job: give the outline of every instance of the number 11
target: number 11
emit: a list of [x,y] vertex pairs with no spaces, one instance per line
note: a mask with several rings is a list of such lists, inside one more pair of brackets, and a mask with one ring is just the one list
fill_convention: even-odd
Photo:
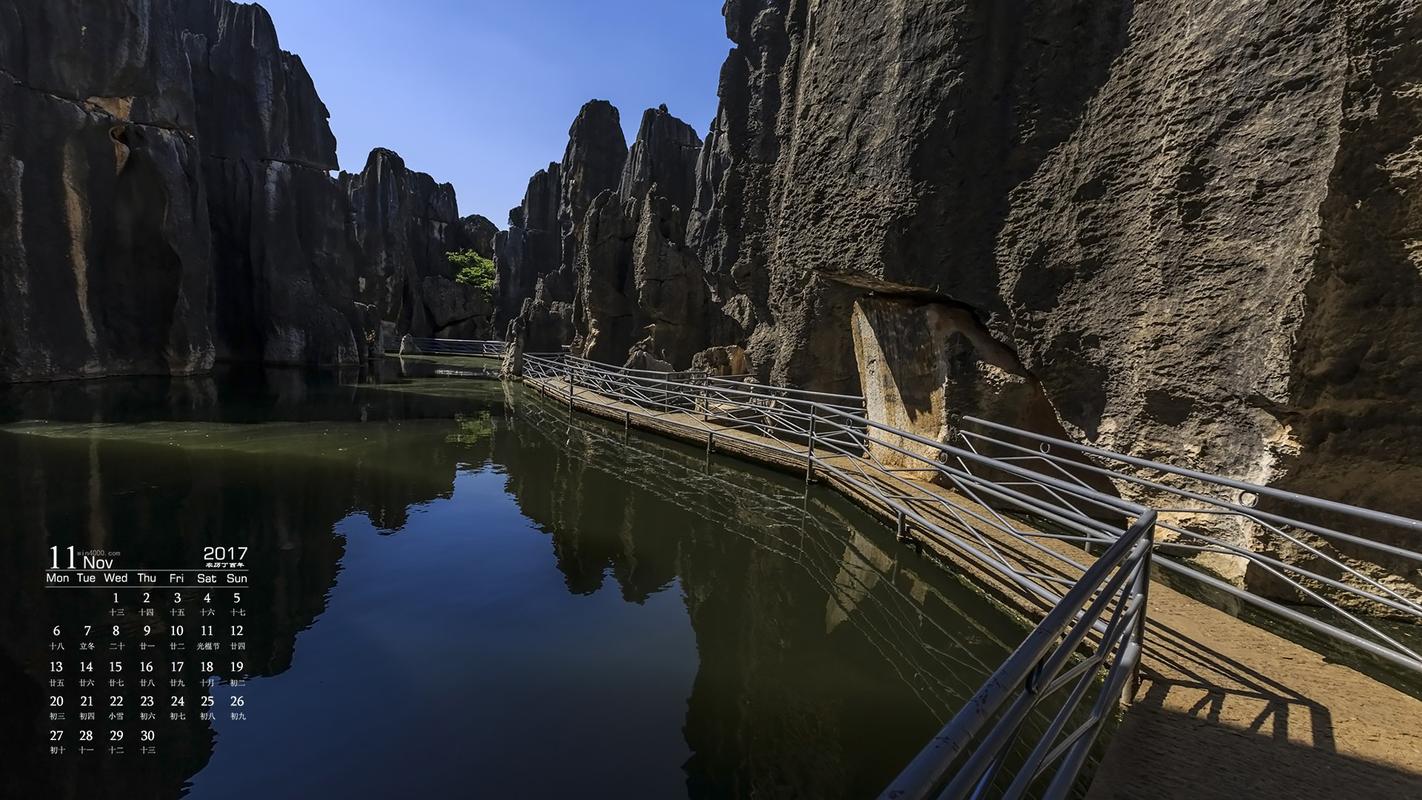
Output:
[[[55,570],[61,569],[60,562],[60,548],[57,546],[50,546],[52,561],[50,569]],[[68,563],[67,569],[75,569],[75,549],[72,545],[67,547]]]

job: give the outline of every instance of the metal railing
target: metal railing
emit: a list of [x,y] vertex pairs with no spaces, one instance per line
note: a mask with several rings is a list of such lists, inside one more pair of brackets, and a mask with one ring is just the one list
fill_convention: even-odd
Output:
[[[895,797],[925,796],[961,756],[986,760],[994,777],[1008,761],[1032,772],[1029,786],[1052,765],[1069,786],[1102,724],[1119,702],[1125,678],[1136,670],[1144,628],[1143,597],[1152,549],[1136,541],[1148,536],[1154,515],[1147,508],[1109,497],[1116,520],[1096,519],[1060,502],[977,475],[1003,469],[1024,481],[1034,476],[1029,470],[867,420],[862,414],[862,399],[690,376],[620,369],[556,355],[526,354],[523,360],[524,378],[542,381],[546,389],[574,406],[578,399],[618,403],[629,421],[632,414],[706,434],[708,454],[728,429],[757,436],[757,445],[805,460],[807,481],[818,474],[897,520],[900,536],[915,528],[947,544],[953,551],[1059,610],[1048,619],[1054,626],[1066,613],[1062,598],[1085,595],[1090,604],[1072,610],[1064,624],[1068,636],[1055,647],[1041,645],[1061,638],[1062,630],[1034,633],[1022,647],[1039,652],[1041,682],[1014,674],[1018,662],[1010,659],[985,686],[1005,686],[1022,696],[969,754],[970,736],[948,750],[930,747],[934,767],[907,777]],[[1025,757],[1013,750],[1027,740],[1017,738],[1029,710],[1040,716],[1042,703],[1061,704],[1036,743],[1040,746]],[[1112,549],[1090,566],[1079,562],[1080,551],[1048,547],[1043,539],[1112,544]],[[1042,475],[1063,497],[1096,492]],[[1095,689],[1095,698],[1083,720],[1082,708]],[[990,710],[971,731],[977,733],[992,715]],[[1084,656],[1088,634],[1096,650]],[[1063,737],[1067,720],[1080,723]]]
[[[854,600],[854,613],[845,615],[937,719],[948,719],[977,687],[981,676],[992,673],[1001,659],[985,660],[976,650],[985,643],[1005,654],[1017,643],[1003,640],[998,631],[974,618],[971,611],[924,579],[910,562],[902,562],[878,548],[874,539],[860,535],[842,511],[822,498],[808,498],[784,484],[759,480],[733,470],[697,469],[693,460],[670,444],[644,441],[630,447],[629,430],[617,433],[596,424],[576,425],[574,416],[542,403],[510,403],[510,411],[548,441],[563,447],[587,468],[624,476],[619,470],[634,469],[640,489],[695,512],[715,529],[740,537],[801,567],[827,595],[838,597],[846,590],[844,579],[865,591]],[[948,611],[975,633],[969,638],[950,620],[923,611],[934,606]],[[885,580],[864,577],[869,571]]]
[[[880,798],[1021,798],[1050,770],[1051,780],[1038,796],[1049,799],[1066,797],[1075,785],[1099,731],[1138,669],[1144,636],[1155,513],[1145,513],[1092,566],[993,675],[884,791]],[[1015,754],[1011,748],[1029,716],[1056,698],[1060,705],[1026,757]],[[1103,683],[1083,720],[1078,710],[1104,667]],[[1093,642],[1087,636],[1104,616],[1107,630]],[[1077,648],[1094,643],[1091,654],[1081,658]],[[1005,773],[1012,778],[1004,788],[999,777]]]
[[[1168,571],[1237,598],[1289,622],[1403,668],[1422,672],[1422,653],[1385,629],[1376,616],[1422,622],[1422,553],[1381,540],[1422,542],[1422,521],[1253,484],[1087,446],[973,417],[964,417],[957,438],[975,452],[1051,474],[1083,487],[1106,480],[1135,501],[1153,506],[1158,513],[1161,547],[1170,554],[1193,557],[1190,562],[1160,558],[1159,565]],[[1245,571],[1245,588],[1217,578],[1197,564],[1201,555],[1220,556]],[[1251,584],[1267,588],[1268,598],[1250,589]],[[1369,531],[1369,539],[1338,527]],[[1315,521],[1298,519],[1310,513]]]
[[508,346],[506,342],[494,340],[470,340],[412,337],[413,345],[423,354],[453,355],[479,357],[502,358]]
[[[1158,557],[1153,563],[1353,649],[1422,674],[1422,654],[1368,615],[1379,611],[1421,622],[1419,552],[1281,513],[1286,503],[1346,522],[1393,530],[1413,542],[1422,522],[1118,454],[975,418],[964,418],[948,444],[868,420],[860,397],[822,394],[695,374],[619,369],[557,354],[524,356],[524,375],[565,392],[570,407],[582,393],[595,403],[615,402],[629,419],[634,414],[705,434],[708,454],[728,431],[755,434],[761,446],[805,462],[807,482],[818,473],[846,493],[895,517],[901,535],[913,527],[1052,608],[1046,619],[889,789],[885,797],[924,797],[951,779],[942,797],[978,796],[995,791],[1018,797],[1057,764],[1045,796],[1068,792],[1094,738],[1138,664],[1144,627],[1147,580],[1157,525],[1165,552],[1187,556],[1212,553],[1242,560],[1331,619],[1289,606],[1215,577],[1192,563]],[[1040,719],[1046,698],[1062,703],[1028,753],[1022,753],[1024,719]],[[1051,541],[1110,548],[1096,559]],[[1392,558],[1397,567],[1353,558],[1364,553]],[[1097,696],[1083,719],[1081,709],[1093,687]],[[1210,524],[1222,520],[1236,526],[1232,532]]]

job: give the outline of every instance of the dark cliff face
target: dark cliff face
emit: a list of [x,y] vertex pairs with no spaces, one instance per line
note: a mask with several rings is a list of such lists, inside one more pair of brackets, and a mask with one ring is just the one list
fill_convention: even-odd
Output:
[[491,257],[497,229],[482,216],[460,217],[454,187],[421,172],[413,172],[396,153],[377,147],[358,176],[341,173],[341,183],[350,202],[350,217],[359,255],[360,273],[357,282],[361,299],[394,335],[412,334],[421,337],[490,338],[493,310],[490,301],[472,287],[457,283],[448,255],[456,250],[472,250]]
[[219,0],[89,3],[76,0],[19,0],[0,12],[0,183],[0,382],[129,374],[184,374],[208,370],[216,359],[300,365],[353,364],[363,356],[366,336],[385,318],[397,331],[488,333],[487,300],[452,282],[443,248],[492,252],[495,230],[485,219],[458,220],[452,189],[398,165],[389,181],[359,193],[360,213],[352,215],[352,195],[328,174],[338,166],[327,111],[299,58],[281,49],[271,19],[261,7]]
[[182,32],[171,3],[155,2],[159,14],[136,13],[131,4],[25,0],[0,8],[0,166],[0,382],[127,373],[191,373],[209,368],[214,356],[209,320],[212,310],[207,204],[199,146],[193,135],[196,114],[182,46]]
[[[686,362],[707,343],[720,319],[700,262],[686,238],[688,212],[692,203],[700,141],[694,130],[662,107],[644,112],[637,139],[628,153],[616,109],[603,101],[592,101],[583,108],[570,131],[570,140],[563,162],[533,176],[523,207],[511,213],[511,230],[498,247],[500,312],[512,321],[509,334],[530,351],[553,351],[567,344],[576,353],[615,364],[638,358],[659,364]],[[558,201],[556,219],[560,235],[556,253],[549,248],[547,210],[556,184]]]
[[360,255],[359,289],[361,302],[366,304],[399,335],[410,333],[417,336],[449,335],[451,328],[474,329],[486,335],[491,311],[485,299],[477,297],[473,289],[456,283],[447,252],[474,247],[464,220],[459,219],[454,188],[448,184],[438,184],[430,175],[410,170],[396,153],[378,148],[371,153],[361,174],[341,174],[341,183],[349,199],[351,222]]
[[464,250],[472,250],[486,258],[493,258],[495,241],[500,231],[494,223],[481,215],[472,215],[462,218],[459,222],[456,240],[457,249]]
[[335,140],[327,123],[328,113],[300,59],[280,49],[271,19],[259,6],[216,1],[189,5],[184,40],[191,70],[212,234],[212,268],[216,303],[215,334],[218,359],[299,365],[350,364],[361,358],[360,323],[354,313],[354,276],[352,240],[345,226],[344,197],[326,173],[336,168]]
[[629,153],[618,110],[606,101],[594,100],[584,105],[570,128],[569,141],[561,166],[561,186],[558,219],[562,233],[561,266],[571,269],[576,263],[581,243],[581,227],[592,200],[602,192],[615,187],[621,178]]
[[5,129],[0,162],[12,189],[3,212],[6,324],[0,335],[0,381],[144,373],[174,374],[204,371],[218,358],[286,363],[350,363],[358,356],[349,318],[354,283],[341,196],[324,171],[335,167],[335,144],[321,103],[299,59],[280,50],[270,19],[260,7],[225,3],[42,3],[25,1],[11,8],[3,48],[7,109],[16,109],[17,125]]
[[669,113],[664,105],[656,109],[648,109],[644,112],[636,139],[632,147],[616,192],[625,199],[642,199],[653,185],[657,186],[660,194],[685,211],[689,210],[695,189],[696,163],[703,143],[693,128]]
[[494,325],[502,333],[517,316],[525,301],[533,296],[539,278],[553,271],[559,264],[561,240],[557,212],[560,194],[561,165],[552,162],[546,170],[540,170],[530,179],[522,205],[510,210],[508,231],[497,236],[495,241],[496,283],[497,305]]

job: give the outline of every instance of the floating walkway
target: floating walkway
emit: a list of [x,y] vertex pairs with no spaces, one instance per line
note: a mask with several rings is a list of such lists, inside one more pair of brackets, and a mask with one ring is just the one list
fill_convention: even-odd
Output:
[[[1315,574],[1230,545],[1189,528],[1188,521],[1208,511],[1247,518],[1332,561],[1333,536],[1360,548],[1350,535],[1254,509],[1265,487],[1243,487],[1223,500],[1142,477],[1144,468],[1118,473],[1099,467],[1104,459],[1063,452],[1073,444],[1046,439],[1029,449],[990,429],[954,448],[865,421],[860,398],[803,392],[687,373],[638,373],[560,356],[524,355],[523,383],[568,408],[681,440],[720,453],[796,472],[834,488],[898,528],[901,538],[972,574],[990,594],[1040,626],[883,796],[1079,796],[1095,798],[1422,798],[1422,664],[1403,636],[1378,627],[1355,610],[1363,601],[1406,618],[1420,608],[1380,576],[1349,566]],[[1298,586],[1301,594],[1339,612],[1329,624],[1249,594],[1151,552],[1165,548],[1243,556]],[[1090,489],[1103,473],[1197,501],[1193,507],[1150,509]],[[1214,592],[1231,604],[1273,613],[1319,648],[1314,650],[1179,591]],[[1087,786],[1080,777],[1098,730],[1112,724],[1120,701],[1128,703]],[[1361,511],[1369,524],[1416,525],[1414,521]],[[1338,662],[1339,656],[1356,652],[1371,675]],[[1051,461],[1060,477],[1026,469]],[[1334,513],[1346,507],[1301,497]],[[1154,465],[1198,481],[1197,473]],[[982,454],[994,442],[997,458]],[[1164,532],[1172,543],[1152,544]]]

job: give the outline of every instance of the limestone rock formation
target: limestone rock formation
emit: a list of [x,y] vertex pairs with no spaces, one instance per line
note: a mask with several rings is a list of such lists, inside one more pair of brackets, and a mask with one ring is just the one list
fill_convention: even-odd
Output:
[[509,212],[509,229],[497,235],[494,243],[496,271],[496,299],[495,327],[501,333],[506,332],[509,325],[519,314],[525,301],[532,298],[539,278],[557,268],[560,261],[561,238],[557,212],[560,194],[561,164],[550,163],[549,167],[536,173],[530,180],[522,204]]
[[[797,103],[808,5],[788,0],[729,0],[724,7],[728,35],[736,44],[722,68],[719,87],[720,107],[698,161],[696,190],[687,233],[718,293],[718,306],[728,322],[719,342],[744,344],[764,379],[829,391],[853,391],[859,386],[847,325],[855,293],[824,280],[809,266],[819,261],[796,261],[780,258],[777,208],[819,208],[853,201],[839,192],[852,185],[863,195],[871,196],[879,189],[870,171],[857,166],[857,154],[867,141],[879,141],[879,126],[893,124],[867,109],[843,108],[839,111],[861,123],[856,134],[841,140],[844,162],[793,187],[785,180],[797,127]],[[834,2],[824,15],[845,39],[866,38],[851,48],[834,52],[833,69],[844,73],[895,59],[895,48],[867,37],[897,19],[910,29],[955,17],[942,6],[919,6],[899,2],[891,9]],[[816,226],[827,237],[855,238],[862,232],[851,229],[829,232],[829,216]],[[932,97],[935,90],[924,86],[920,99]]]
[[445,336],[462,333],[458,338],[488,338],[491,313],[487,299],[456,283],[447,252],[468,248],[479,250],[479,236],[493,239],[474,217],[467,222],[458,216],[456,193],[451,185],[438,183],[429,175],[409,169],[397,153],[379,147],[372,151],[361,174],[341,174],[341,183],[349,199],[351,219],[360,255],[360,300],[373,306],[382,320],[393,322],[396,335]]
[[337,167],[335,141],[328,124],[328,114],[299,58],[280,49],[271,18],[259,7],[216,0],[187,6],[185,42],[197,112],[197,126],[212,235],[212,265],[216,311],[214,332],[218,359],[301,365],[355,363],[361,358],[360,321],[356,313],[351,241],[345,225],[345,200],[327,173]]
[[576,270],[577,294],[575,307],[576,351],[595,360],[622,363],[634,352],[644,352],[657,361],[685,367],[693,354],[704,348],[712,327],[711,296],[699,258],[686,242],[687,213],[692,200],[694,172],[701,141],[692,128],[670,114],[665,106],[646,111],[617,189],[598,196],[586,218],[585,246]]
[[690,365],[691,370],[703,371],[710,375],[723,377],[732,376],[748,376],[754,374],[754,369],[744,349],[737,345],[710,347],[695,354],[692,358]]
[[492,258],[494,254],[494,244],[499,231],[498,227],[490,220],[480,215],[472,215],[460,219],[458,224],[457,249],[463,249],[473,250],[480,255],[486,258]]
[[[636,139],[631,149],[617,189],[618,194],[625,199],[641,199],[655,185],[661,195],[668,198],[685,213],[689,210],[695,190],[696,164],[703,143],[693,128],[670,113],[665,104],[656,109],[647,109],[643,114]],[[684,219],[679,227],[685,228]]]
[[206,370],[213,362],[210,248],[201,151],[195,138],[196,114],[176,4],[159,0],[152,15],[138,2],[88,3],[81,0],[22,0],[0,7],[0,259],[0,382],[124,374],[183,374]]
[[429,333],[434,337],[479,340],[488,339],[491,334],[493,310],[489,297],[475,287],[463,284],[442,276],[428,275],[420,279],[420,300],[424,307]]
[[581,242],[582,224],[593,199],[606,190],[615,187],[621,178],[628,155],[628,149],[617,109],[606,101],[594,100],[584,105],[569,130],[569,142],[562,161],[558,218],[562,239],[560,266],[570,269],[576,265]]
[[[477,309],[451,281],[447,298],[424,277],[452,278],[440,247],[453,243],[491,253],[494,231],[486,219],[458,220],[452,190],[410,172],[389,153],[389,185],[370,179],[353,226],[350,197],[328,173],[336,168],[335,144],[325,108],[299,58],[281,49],[271,19],[261,7],[216,0],[90,3],[76,0],[20,0],[0,10],[0,261],[0,382],[127,374],[184,374],[205,371],[218,359],[301,365],[351,364],[364,356],[364,336],[389,318],[392,328],[436,333],[429,309],[438,305],[445,329],[488,331],[487,309],[456,320],[447,315]],[[415,276],[409,285],[393,280],[396,272]]]
[[584,105],[569,130],[569,142],[562,161],[533,176],[523,205],[511,213],[509,235],[500,238],[497,259],[499,285],[496,291],[501,300],[496,326],[505,318],[515,319],[510,337],[522,338],[529,352],[555,350],[571,341],[574,334],[575,269],[582,247],[586,216],[595,198],[619,183],[628,153],[618,111],[606,101],[594,100]]
[[729,316],[748,329],[736,342],[775,380],[826,389],[864,384],[871,408],[926,435],[941,435],[946,414],[988,408],[1102,446],[1416,516],[1422,514],[1422,377],[1414,362],[1422,342],[1422,92],[1422,14],[1412,0],[1341,4],[1063,2],[1039,4],[728,0],[727,31],[737,45],[721,71],[721,108],[701,156],[689,234]]

